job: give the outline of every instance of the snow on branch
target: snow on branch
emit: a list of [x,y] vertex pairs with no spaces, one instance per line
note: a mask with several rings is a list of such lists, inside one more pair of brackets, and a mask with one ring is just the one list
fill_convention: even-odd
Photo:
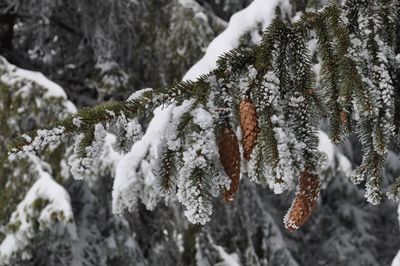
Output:
[[18,93],[23,94],[30,90],[32,86],[37,85],[43,87],[45,90],[44,98],[61,98],[66,100],[63,104],[65,105],[67,112],[71,113],[76,112],[77,109],[73,103],[67,100],[67,95],[63,89],[57,84],[46,78],[42,73],[38,72],[31,71],[19,68],[12,64],[7,61],[4,57],[0,56],[0,73],[2,73],[0,76],[0,81],[10,86],[18,85],[19,89]]
[[[389,144],[400,132],[399,125],[394,118],[400,116],[399,100],[394,99],[399,66],[388,36],[381,29],[380,20],[376,18],[376,6],[369,8],[361,1],[348,1],[342,5],[332,4],[317,12],[307,13],[295,21],[286,21],[280,14],[288,11],[288,2],[256,0],[249,7],[233,16],[227,28],[210,46],[204,58],[185,75],[184,81],[169,87],[137,91],[125,102],[111,102],[80,110],[66,119],[49,126],[49,130],[63,128],[62,134],[75,137],[75,156],[70,161],[76,176],[82,177],[93,167],[104,143],[105,133],[116,121],[119,126],[121,150],[127,152],[118,163],[113,192],[113,211],[120,214],[124,209],[134,210],[139,199],[151,210],[161,196],[175,196],[186,208],[186,215],[191,222],[203,224],[209,220],[212,212],[211,196],[223,192],[226,201],[232,201],[240,183],[241,166],[246,165],[253,181],[266,184],[277,193],[297,187],[296,196],[285,220],[288,230],[297,229],[305,223],[316,206],[320,188],[319,178],[323,168],[325,156],[318,150],[318,144],[327,139],[318,129],[320,122],[328,119],[331,141],[337,143],[354,132],[361,142],[364,153],[362,165],[355,170],[353,180],[358,183],[366,179],[367,201],[376,204],[383,198],[383,176]],[[16,139],[12,152],[36,150],[44,147],[29,148],[40,136],[40,130]],[[320,78],[317,83],[313,77],[312,57],[308,45],[312,38],[316,39],[321,61]],[[127,123],[141,118],[152,119],[146,131],[141,137],[141,129],[128,129]],[[253,37],[248,47],[239,47],[243,36],[248,33]],[[270,24],[262,35],[256,36],[257,24],[263,26]],[[350,168],[345,159],[339,156],[341,169],[346,170]],[[399,193],[400,181],[396,181],[392,192]],[[332,148],[328,149],[328,161],[332,158]],[[122,138],[135,138],[135,142],[123,141]],[[246,154],[242,160],[243,146],[246,146]],[[360,27],[367,30],[358,35]]]

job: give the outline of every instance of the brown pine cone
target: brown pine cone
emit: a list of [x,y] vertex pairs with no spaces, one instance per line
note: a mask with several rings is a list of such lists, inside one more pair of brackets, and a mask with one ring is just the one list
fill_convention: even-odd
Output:
[[253,149],[256,144],[258,134],[260,130],[258,126],[258,119],[256,110],[255,106],[250,99],[245,99],[240,102],[239,112],[240,110],[240,123],[243,134],[243,140],[242,138],[243,148],[243,156],[245,160],[249,160]]
[[341,118],[342,125],[346,125],[347,123],[347,113],[345,111],[341,111],[340,114],[340,120]]
[[285,216],[284,221],[285,228],[290,231],[294,231],[306,223],[309,218],[316,207],[319,194],[320,190],[320,181],[318,176],[309,173],[307,169],[302,172],[300,177],[295,199],[294,200],[291,207]]
[[226,173],[229,177],[231,181],[229,190],[225,189],[223,194],[225,202],[232,202],[234,199],[236,191],[238,190],[240,178],[240,154],[238,141],[236,136],[232,129],[228,128],[224,128],[221,132],[218,144],[220,160],[223,167]]

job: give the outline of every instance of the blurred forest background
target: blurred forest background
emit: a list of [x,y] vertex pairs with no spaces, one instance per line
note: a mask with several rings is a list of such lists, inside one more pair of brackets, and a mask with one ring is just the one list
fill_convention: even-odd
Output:
[[[66,144],[51,148],[38,157],[33,155],[23,160],[8,159],[7,147],[11,139],[24,132],[47,125],[51,121],[64,117],[75,109],[115,99],[123,100],[136,90],[148,87],[159,87],[179,81],[190,67],[203,56],[209,43],[226,28],[230,17],[250,4],[251,0],[46,0],[40,1],[0,0],[0,265],[83,265],[221,265],[305,265],[390,265],[400,246],[399,227],[396,202],[385,200],[381,205],[373,206],[367,203],[360,188],[351,183],[347,176],[350,167],[359,164],[361,160],[360,145],[351,139],[339,147],[331,147],[330,162],[324,173],[321,196],[315,213],[305,227],[294,233],[287,232],[280,221],[291,201],[293,192],[277,196],[269,190],[243,179],[237,200],[228,206],[219,199],[215,199],[213,219],[203,227],[190,225],[184,216],[182,206],[174,202],[159,204],[151,212],[141,203],[138,211],[115,217],[111,211],[111,197],[114,161],[118,159],[109,142],[98,167],[90,180],[74,180],[70,175],[66,159],[73,149]],[[277,7],[276,15],[288,20],[307,10],[316,10],[328,3],[324,0],[291,0],[290,10]],[[392,180],[400,174],[400,163],[395,150],[389,154],[389,167],[386,174],[387,180]],[[53,202],[45,189],[65,195],[65,202]],[[241,39],[244,46],[252,43],[251,33]],[[13,243],[6,237],[14,234]],[[45,77],[28,71],[41,72]],[[316,53],[314,63],[319,64]],[[260,25],[255,31],[262,32]],[[145,128],[147,121],[141,121]]]

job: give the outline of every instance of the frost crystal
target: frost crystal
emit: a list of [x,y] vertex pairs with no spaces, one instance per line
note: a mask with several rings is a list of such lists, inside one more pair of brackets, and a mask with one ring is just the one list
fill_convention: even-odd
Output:
[[370,180],[375,180],[379,178],[380,177],[368,177],[371,179],[367,182],[366,186],[366,190],[365,197],[367,200],[369,202],[374,205],[376,205],[380,203],[383,197],[382,193],[380,189],[380,188],[373,184],[371,184]]
[[[263,90],[260,94],[256,95],[259,105],[274,108],[276,113],[271,116],[271,121],[275,138],[277,142],[278,160],[274,175],[269,173],[266,180],[269,187],[277,194],[281,193],[293,186],[293,180],[298,177],[304,166],[303,157],[305,146],[304,142],[297,140],[292,127],[285,119],[285,114],[282,110],[282,106],[288,105],[294,108],[298,108],[300,104],[304,101],[304,97],[291,97],[288,101],[282,98],[279,86],[279,81],[275,74],[271,71],[265,75],[263,84],[262,85]],[[289,113],[288,118],[292,117]]]
[[211,182],[212,186],[218,187],[222,186],[226,187],[228,182],[225,177],[217,175],[215,179],[209,180],[211,173],[210,174],[211,165],[219,161],[218,157],[214,131],[213,126],[213,119],[211,114],[203,108],[198,108],[191,112],[193,116],[193,122],[202,128],[199,132],[194,131],[187,136],[183,154],[183,167],[180,169],[178,179],[178,190],[177,195],[178,199],[186,208],[185,215],[191,223],[204,224],[210,220],[210,216],[212,212],[212,204],[210,200],[211,194],[216,194],[216,188],[211,189],[207,183]]
[[48,130],[37,130],[37,134],[33,139],[27,135],[24,135],[24,137],[27,141],[31,141],[32,142],[28,145],[24,146],[21,150],[18,151],[14,149],[10,151],[15,153],[15,155],[20,156],[22,156],[29,153],[39,151],[44,149],[51,143],[56,144],[60,143],[65,136],[64,134],[65,130],[65,128],[61,126]]
[[143,134],[141,126],[137,118],[130,120],[127,119],[125,115],[121,113],[116,120],[115,125],[117,132],[117,137],[113,147],[115,151],[123,154],[128,152],[131,148],[133,144],[141,138]]
[[228,190],[230,188],[231,182],[230,178],[226,175],[222,165],[217,164],[215,167],[216,167],[216,175],[212,177],[211,190],[211,195],[214,197],[218,197],[220,194],[224,189]]
[[86,147],[84,147],[85,155],[86,156],[82,157],[81,152],[81,143],[84,137],[83,134],[78,135],[75,143],[74,152],[68,160],[68,164],[71,168],[71,172],[72,176],[76,179],[82,179],[90,176],[96,167],[98,163],[98,159],[102,152],[103,148],[105,142],[106,132],[102,124],[96,124],[94,132],[94,138],[92,144]]
[[[210,217],[212,213],[212,205],[211,201],[203,196],[204,193],[201,189],[201,185],[199,180],[191,181],[187,180],[186,182],[183,182],[178,185],[179,190],[177,195],[178,199],[186,208],[185,215],[191,223],[199,224],[203,225],[210,221]],[[188,176],[187,179],[191,179]],[[207,173],[203,173],[204,175]]]
[[72,122],[73,122],[74,125],[78,128],[82,125],[82,121],[81,121],[80,117],[74,117]]

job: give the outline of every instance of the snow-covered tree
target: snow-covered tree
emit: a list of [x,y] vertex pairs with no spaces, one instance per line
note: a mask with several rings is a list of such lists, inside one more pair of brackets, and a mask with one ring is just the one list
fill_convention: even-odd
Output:
[[[64,250],[63,235],[74,236],[74,227],[72,209],[69,196],[65,189],[56,182],[63,179],[59,169],[53,168],[47,162],[55,166],[60,165],[65,148],[56,144],[51,147],[47,152],[41,154],[41,159],[33,154],[26,156],[23,161],[12,158],[7,158],[7,147],[10,143],[11,137],[38,126],[47,124],[53,119],[60,119],[77,110],[75,106],[66,99],[66,95],[62,88],[45,78],[42,74],[17,68],[0,56],[1,113],[1,122],[2,132],[8,132],[1,135],[1,167],[0,171],[2,178],[0,190],[2,206],[1,211],[1,224],[5,225],[2,229],[3,239],[0,249],[0,264],[8,263],[19,254],[19,260],[33,257],[32,253],[37,247],[31,245],[32,241],[43,241],[43,235],[49,235],[54,237],[54,249]],[[43,112],[44,105],[47,112]],[[11,215],[9,221],[6,220]],[[55,175],[50,174],[54,171]]]
[[[88,184],[77,184],[71,182],[67,159],[72,150],[56,142],[46,151],[40,154],[40,158],[33,154],[27,154],[23,160],[7,156],[7,149],[12,137],[38,126],[46,124],[55,119],[60,119],[76,111],[75,106],[68,100],[62,88],[39,73],[18,68],[0,57],[1,87],[1,113],[2,129],[9,134],[2,134],[1,159],[2,165],[1,172],[2,180],[0,191],[2,206],[1,210],[0,251],[0,265],[106,265],[111,262],[127,264],[140,252],[134,249],[136,244],[130,232],[128,223],[125,219],[111,215],[110,208],[106,208],[97,201],[107,185],[107,180],[113,171],[115,162],[119,160],[119,155],[113,151],[112,145],[116,138],[111,134],[107,134],[106,139],[102,144],[102,153],[97,164],[93,164],[94,169],[90,173],[93,177]],[[45,145],[64,133],[59,128],[50,133],[43,131],[38,145]],[[103,230],[108,235],[102,235]]]
[[[106,0],[64,1],[42,1],[40,5],[33,1],[3,0],[0,4],[0,17],[9,18],[9,31],[4,30],[5,41],[0,41],[0,51],[11,62],[19,66],[40,71],[64,87],[71,100],[79,106],[92,105],[101,101],[112,99],[125,99],[129,94],[131,87],[140,88],[147,86],[164,86],[178,79],[201,55],[213,37],[225,27],[226,22],[209,12],[196,1],[162,0],[112,1]],[[4,44],[11,42],[13,45],[9,47]],[[243,6],[237,6],[235,10],[243,8]]]

